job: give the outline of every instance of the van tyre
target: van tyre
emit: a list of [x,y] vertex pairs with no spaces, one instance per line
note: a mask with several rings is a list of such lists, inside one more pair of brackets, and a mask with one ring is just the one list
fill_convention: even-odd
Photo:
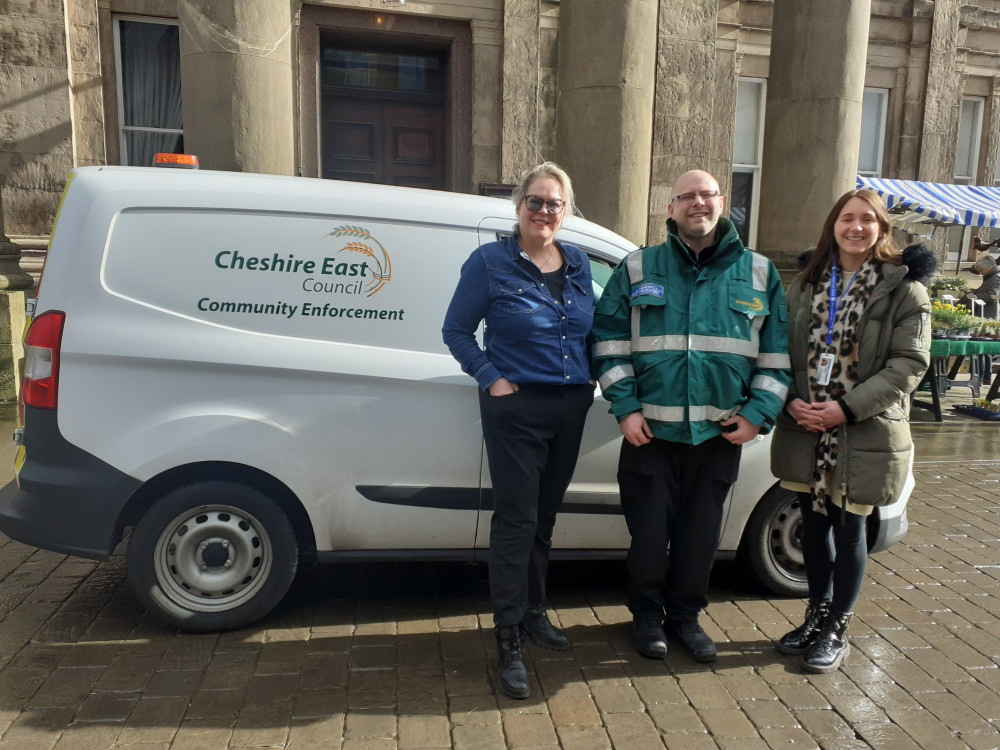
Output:
[[145,513],[135,527],[128,542],[127,565],[130,582],[138,598],[155,617],[171,625],[188,631],[211,631],[231,629],[247,625],[269,613],[285,595],[295,575],[298,553],[296,535],[285,513],[267,495],[251,487],[228,481],[211,481],[188,485],[168,492]]
[[798,498],[795,492],[774,485],[756,505],[744,530],[739,551],[739,558],[748,565],[758,580],[772,593],[800,597],[808,595],[808,589],[802,553],[801,536],[802,516]]

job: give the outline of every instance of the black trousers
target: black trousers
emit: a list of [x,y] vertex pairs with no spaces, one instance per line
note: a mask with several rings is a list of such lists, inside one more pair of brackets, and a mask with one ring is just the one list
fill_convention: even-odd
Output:
[[492,606],[496,626],[506,627],[520,623],[526,608],[545,606],[548,559],[556,516],[576,465],[587,412],[593,402],[592,386],[540,386],[522,385],[516,393],[498,398],[480,390],[480,405],[484,436],[493,488],[493,511],[488,562]]
[[719,436],[698,445],[682,444],[655,439],[649,444],[637,447],[623,440],[618,477],[623,511],[632,539],[627,558],[629,581],[629,608],[634,616],[649,615],[664,616],[669,622],[693,621],[707,604],[707,589],[721,530],[724,504],[730,488],[737,476],[741,449]]
[[803,529],[802,537],[803,551],[810,597],[814,601],[828,601],[835,612],[852,612],[860,593],[866,568],[868,553],[866,537],[867,517],[847,512],[830,502],[826,502],[826,516],[813,510],[813,501],[811,493],[797,493],[802,511]]

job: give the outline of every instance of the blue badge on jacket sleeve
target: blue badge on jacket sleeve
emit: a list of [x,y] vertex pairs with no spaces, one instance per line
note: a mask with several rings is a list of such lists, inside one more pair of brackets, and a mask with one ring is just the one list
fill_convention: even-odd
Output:
[[638,297],[643,296],[650,296],[662,299],[664,296],[664,288],[662,285],[651,283],[642,283],[633,289],[630,296],[630,300],[634,300]]

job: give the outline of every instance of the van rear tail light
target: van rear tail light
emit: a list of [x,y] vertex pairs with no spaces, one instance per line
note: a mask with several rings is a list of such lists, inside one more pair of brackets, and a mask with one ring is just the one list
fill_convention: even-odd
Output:
[[24,406],[47,409],[56,409],[57,398],[61,340],[65,319],[65,312],[49,311],[32,320],[27,332],[24,343],[25,355],[25,365],[21,393],[21,401]]

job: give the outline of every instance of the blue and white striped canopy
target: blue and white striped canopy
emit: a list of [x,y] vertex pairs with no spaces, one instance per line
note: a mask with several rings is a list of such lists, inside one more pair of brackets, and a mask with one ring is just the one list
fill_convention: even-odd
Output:
[[887,179],[858,175],[856,187],[870,189],[876,192],[885,200],[894,224],[910,231],[917,231],[930,225],[936,226],[957,225],[980,227],[1000,227],[1000,188],[972,185],[962,185]]

